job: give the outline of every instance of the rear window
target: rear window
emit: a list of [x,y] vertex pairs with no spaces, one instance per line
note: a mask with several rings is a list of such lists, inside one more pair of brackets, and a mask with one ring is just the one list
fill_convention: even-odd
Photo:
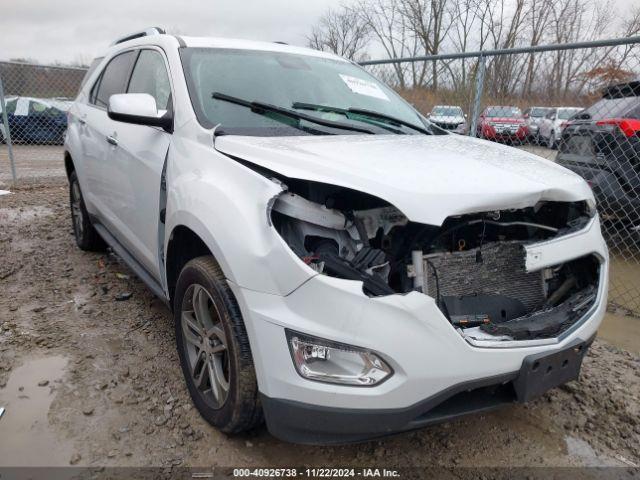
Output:
[[640,97],[625,97],[621,98],[604,98],[600,100],[593,105],[584,110],[580,117],[595,120],[600,120],[610,118],[629,118],[640,119]]

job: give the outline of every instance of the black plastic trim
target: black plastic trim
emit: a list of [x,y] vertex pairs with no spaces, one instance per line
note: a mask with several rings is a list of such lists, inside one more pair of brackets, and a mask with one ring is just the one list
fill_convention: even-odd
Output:
[[462,383],[451,387],[435,395],[408,407],[397,409],[352,409],[320,406],[289,400],[271,398],[261,393],[261,400],[268,429],[271,434],[285,441],[303,444],[342,444],[358,442],[402,432],[449,420],[461,415],[489,410],[507,404],[515,402],[515,395],[503,396],[496,402],[467,402],[464,410],[458,409],[454,412],[443,409],[437,412],[436,407],[460,393],[492,386],[508,386],[517,377],[518,372],[510,373]]
[[166,296],[162,287],[158,282],[134,257],[99,221],[96,217],[92,215],[91,221],[95,229],[103,239],[127,265],[147,286],[152,292],[166,304],[169,305],[169,300]]

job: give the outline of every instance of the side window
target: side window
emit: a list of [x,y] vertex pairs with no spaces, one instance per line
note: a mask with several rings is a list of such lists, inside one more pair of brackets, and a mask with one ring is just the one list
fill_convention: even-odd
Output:
[[135,65],[128,87],[127,93],[146,93],[154,97],[158,110],[167,110],[171,91],[170,84],[163,57],[158,51],[152,50],[142,50]]
[[125,92],[126,83],[133,60],[134,61],[136,52],[130,51],[116,56],[108,63],[100,78],[92,90],[91,98],[91,102],[99,106],[107,108],[110,96],[114,94]]
[[102,61],[103,57],[96,57],[92,62],[81,82],[81,87],[83,87],[89,78],[95,70],[101,61]]

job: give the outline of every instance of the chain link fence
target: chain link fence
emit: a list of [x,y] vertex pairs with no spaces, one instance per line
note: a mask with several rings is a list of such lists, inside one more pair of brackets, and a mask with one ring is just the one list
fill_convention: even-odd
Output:
[[5,181],[28,177],[34,173],[54,169],[56,160],[61,161],[62,155],[62,146],[67,125],[67,112],[79,89],[87,69],[81,68],[37,65],[17,62],[0,62],[0,143],[5,145],[0,145],[0,181]]
[[[475,136],[521,148],[560,164],[576,172],[589,182],[597,199],[605,236],[611,251],[611,278],[610,301],[629,312],[640,314],[640,37],[591,43],[491,51],[363,62],[363,66],[374,75],[391,86],[435,124],[458,134]],[[0,61],[0,143],[0,181],[29,177],[49,169],[62,169],[62,144],[66,127],[66,111],[81,85],[86,69]]]
[[368,71],[391,86],[437,126],[460,134],[474,136],[524,149],[569,168],[586,179],[594,192],[611,256],[611,285],[609,296],[610,302],[629,313],[640,314],[640,38],[629,38],[584,44],[563,45],[366,62],[362,63]]

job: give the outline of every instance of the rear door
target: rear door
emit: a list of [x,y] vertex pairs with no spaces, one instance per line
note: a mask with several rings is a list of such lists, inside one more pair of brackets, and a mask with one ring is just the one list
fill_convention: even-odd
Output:
[[[161,175],[172,135],[161,128],[112,121],[109,127],[110,134],[117,139],[117,146],[112,147],[108,164],[110,173],[109,178],[111,195],[106,199],[109,208],[116,216],[121,242],[152,275],[160,279],[158,264],[158,240],[159,206]],[[167,63],[163,51],[155,48],[144,48],[139,51],[126,91],[128,93],[146,93],[154,97],[160,114],[171,109],[171,86]]]
[[114,230],[117,224],[116,217],[110,206],[109,198],[113,195],[112,187],[113,183],[112,178],[113,172],[109,165],[111,155],[115,147],[111,142],[112,126],[113,121],[108,118],[107,113],[108,102],[111,95],[118,93],[124,93],[128,77],[134,62],[137,51],[126,51],[115,56],[108,62],[102,73],[94,83],[87,103],[79,106],[80,135],[83,152],[83,175],[81,179],[84,197],[92,207],[93,212],[108,229]]

